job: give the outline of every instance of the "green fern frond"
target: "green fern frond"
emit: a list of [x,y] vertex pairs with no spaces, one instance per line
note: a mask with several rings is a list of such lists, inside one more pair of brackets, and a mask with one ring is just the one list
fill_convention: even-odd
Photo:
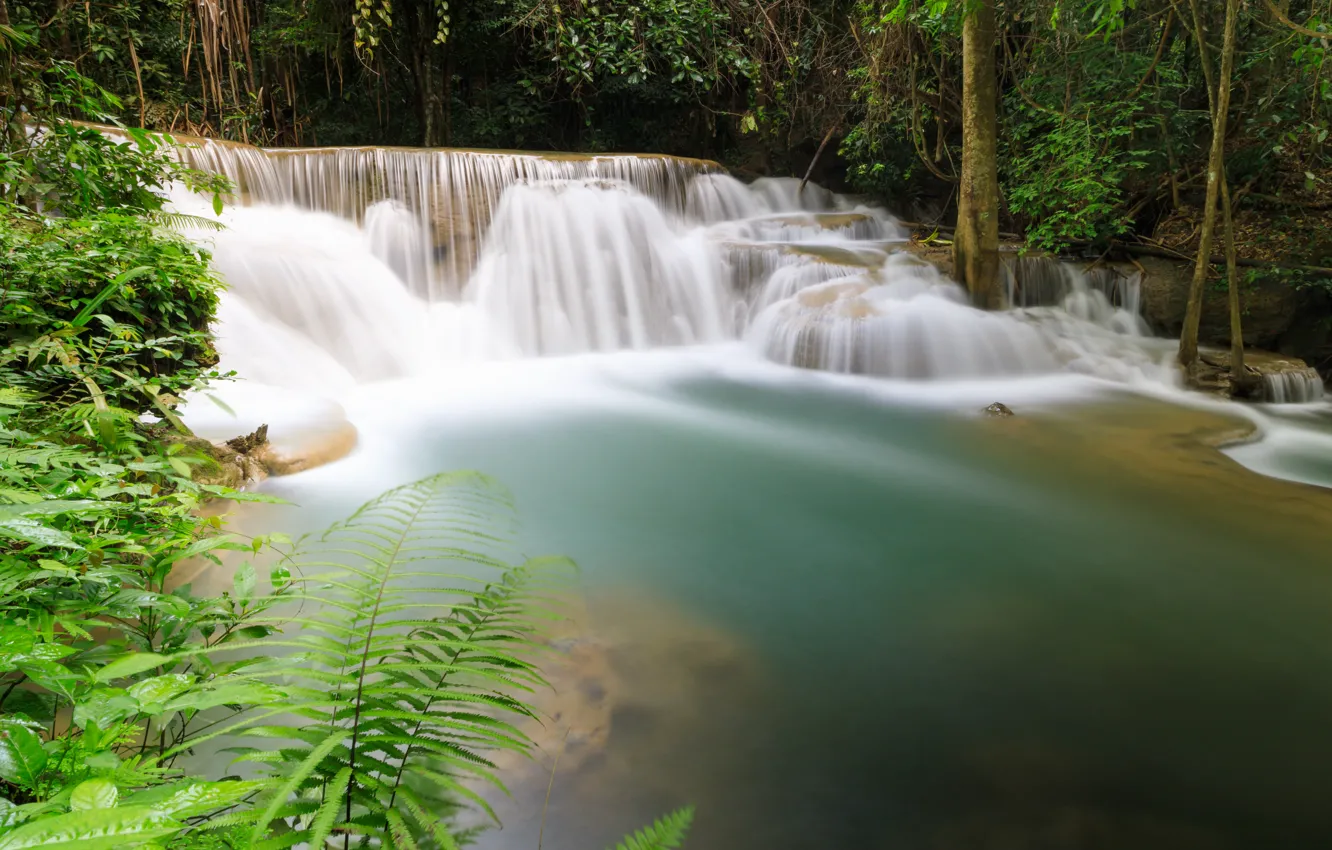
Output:
[[477,786],[501,787],[492,771],[497,752],[527,753],[532,743],[514,722],[537,714],[520,696],[546,684],[529,657],[541,648],[538,626],[553,614],[545,595],[571,564],[563,559],[524,560],[514,550],[518,522],[508,493],[493,480],[474,472],[441,474],[388,492],[297,548],[291,572],[304,577],[294,584],[304,615],[286,622],[292,637],[276,643],[304,653],[307,660],[289,673],[290,715],[313,722],[298,729],[287,723],[256,725],[247,734],[287,742],[276,750],[249,750],[241,759],[272,766],[277,790],[255,824],[254,841],[261,841],[287,799],[313,800],[319,813],[301,828],[313,840],[352,832],[370,844],[386,847],[451,847],[446,817],[460,808],[457,803],[423,803],[422,788],[495,816]]
[[694,816],[694,808],[689,806],[680,809],[657,820],[651,825],[632,834],[616,846],[615,850],[675,850],[680,847],[686,837]]
[[158,211],[152,214],[152,220],[156,223],[175,230],[187,230],[193,228],[214,231],[222,231],[227,228],[220,222],[206,217],[174,212]]
[[28,393],[18,388],[12,387],[0,387],[0,406],[11,406],[18,407],[31,403]]
[[51,469],[70,468],[85,459],[85,454],[80,449],[50,444],[39,444],[24,446],[0,446],[0,467],[10,467],[22,465],[35,467],[42,470]]

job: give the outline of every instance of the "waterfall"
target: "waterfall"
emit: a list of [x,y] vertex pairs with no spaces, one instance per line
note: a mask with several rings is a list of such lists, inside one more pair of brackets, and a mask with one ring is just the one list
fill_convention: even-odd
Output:
[[183,148],[185,161],[195,168],[227,176],[236,188],[236,197],[242,205],[291,206],[306,210],[328,212],[358,223],[386,200],[412,216],[399,214],[396,224],[413,232],[399,240],[430,248],[426,257],[400,261],[421,264],[421,272],[408,282],[416,294],[433,299],[456,298],[472,270],[493,213],[506,189],[517,183],[593,178],[625,182],[671,213],[684,214],[686,189],[691,177],[719,170],[714,163],[664,156],[594,156],[393,148],[264,149],[213,140],[198,140]]
[[469,289],[482,309],[499,326],[506,326],[520,350],[533,355],[614,350],[721,341],[729,336],[729,296],[720,279],[720,262],[707,240],[676,230],[658,205],[627,183],[601,180],[540,181],[512,186],[501,200]]
[[1031,374],[1056,371],[1058,362],[1037,329],[1004,315],[984,312],[970,306],[963,291],[928,264],[906,253],[893,254],[883,268],[806,286],[785,298],[778,297],[792,287],[792,277],[773,276],[769,283],[771,305],[758,316],[750,336],[771,359],[809,368],[910,379],[961,378]]
[[1325,397],[1325,387],[1321,375],[1313,368],[1302,369],[1263,374],[1263,400],[1272,403],[1308,403],[1320,401]]
[[[1025,256],[1005,261],[1003,273],[1010,310],[990,314],[973,308],[962,288],[906,249],[907,234],[886,211],[799,180],[765,178],[746,185],[712,163],[662,156],[587,156],[475,151],[362,148],[271,150],[200,139],[182,150],[189,165],[230,177],[236,196],[221,216],[225,230],[193,234],[214,251],[216,267],[228,284],[217,330],[224,365],[256,380],[290,387],[331,386],[430,372],[450,363],[497,358],[602,352],[740,341],[766,359],[798,367],[916,380],[968,379],[1078,372],[1116,381],[1178,384],[1172,342],[1153,338],[1140,315],[1140,275]],[[1322,386],[1313,371],[1265,378],[1270,401],[1321,398]],[[177,191],[176,207],[198,215],[212,215],[199,199]]]

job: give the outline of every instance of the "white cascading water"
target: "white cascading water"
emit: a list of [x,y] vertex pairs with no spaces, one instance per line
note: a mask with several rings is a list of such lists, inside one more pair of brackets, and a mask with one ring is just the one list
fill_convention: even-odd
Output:
[[386,241],[423,246],[427,253],[409,262],[423,270],[407,282],[414,293],[434,299],[456,297],[472,270],[492,214],[506,189],[516,183],[595,178],[627,182],[661,206],[679,212],[683,208],[686,184],[694,175],[719,169],[711,163],[660,156],[614,156],[544,155],[474,151],[382,148],[261,149],[233,143],[200,140],[184,150],[184,159],[195,168],[228,176],[244,205],[268,205],[328,212],[361,224],[386,201],[410,215],[376,215],[371,223],[381,245]]
[[533,355],[633,349],[725,341],[730,335],[731,294],[723,281],[715,250],[699,233],[680,232],[657,204],[628,183],[586,179],[524,183],[512,186],[501,199],[467,291],[497,326],[504,327],[522,352]]
[[1310,367],[1302,370],[1263,375],[1263,399],[1268,402],[1282,404],[1290,403],[1295,404],[1308,403],[1321,401],[1325,396],[1324,382],[1318,371]]
[[[1048,344],[1036,328],[1005,315],[977,310],[968,304],[964,292],[927,263],[906,253],[895,253],[880,268],[805,287],[786,298],[764,298],[772,304],[757,317],[750,336],[771,359],[809,368],[908,379],[963,378],[1031,374],[1056,371],[1059,366]],[[789,282],[776,274],[772,280],[785,291]]]
[[[203,141],[183,154],[192,165],[231,177],[239,200],[222,214],[223,232],[202,232],[228,285],[218,332],[225,365],[256,381],[294,387],[331,386],[430,372],[450,362],[717,343],[740,339],[768,359],[789,365],[890,378],[946,380],[1077,372],[1119,381],[1175,385],[1170,342],[1152,338],[1139,314],[1139,280],[1105,268],[1086,271],[1048,260],[1017,259],[1005,265],[1011,310],[994,313],[974,309],[959,286],[902,248],[906,234],[887,213],[796,179],[762,179],[746,186],[711,163],[660,156],[547,156],[517,153],[359,148],[267,151],[241,145]],[[1307,400],[1321,394],[1321,383],[1312,374],[1268,381],[1272,401]],[[177,205],[207,215],[198,200],[179,196]]]

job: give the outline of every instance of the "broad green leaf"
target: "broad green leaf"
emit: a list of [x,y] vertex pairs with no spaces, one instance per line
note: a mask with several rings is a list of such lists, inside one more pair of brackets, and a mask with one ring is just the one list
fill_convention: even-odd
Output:
[[60,663],[40,658],[29,658],[23,661],[18,662],[17,667],[34,683],[45,689],[59,694],[67,699],[73,699],[74,692],[80,680],[79,675]]
[[105,603],[108,611],[127,617],[137,617],[141,609],[148,608],[162,611],[172,616],[181,617],[187,616],[190,610],[188,603],[174,596],[156,593],[147,590],[127,589],[117,593]]
[[171,661],[169,657],[155,653],[133,653],[114,660],[100,669],[97,673],[94,680],[98,682],[106,682],[114,679],[132,676],[160,666],[170,666]]
[[94,771],[107,771],[116,769],[121,763],[121,759],[112,751],[108,750],[102,752],[94,753],[86,757],[84,761],[85,766]]
[[203,710],[229,704],[250,704],[265,705],[280,702],[286,697],[285,693],[276,687],[256,682],[241,682],[194,690],[175,698],[166,704],[163,711]]
[[139,266],[122,273],[109,283],[89,302],[82,309],[70,323],[74,328],[85,326],[98,307],[122,286],[130,281],[153,271],[151,266]]
[[247,561],[237,567],[233,580],[234,593],[237,600],[243,602],[248,602],[252,596],[256,581],[255,569],[251,563]]
[[35,520],[22,517],[0,520],[0,536],[38,545],[79,550],[83,548],[68,534],[63,531],[49,527]]
[[74,788],[70,798],[70,810],[75,811],[112,808],[116,805],[119,793],[115,784],[107,779],[95,778],[84,781]]
[[149,806],[126,806],[106,809],[89,809],[31,821],[0,837],[0,850],[28,850],[33,847],[48,850],[109,850],[113,848],[141,846],[149,841],[174,835],[183,827],[181,823]]
[[33,788],[47,761],[47,756],[39,736],[23,726],[11,721],[0,720],[0,779],[29,789]]
[[202,485],[200,489],[211,494],[216,498],[239,502],[248,502],[270,504],[289,504],[289,501],[281,497],[269,494],[236,490],[215,485]]
[[164,812],[178,818],[197,817],[237,803],[265,787],[265,783],[256,781],[222,781],[218,782],[198,782],[181,789],[159,803],[157,807]]
[[185,559],[206,554],[217,549],[242,551],[250,549],[249,545],[233,534],[221,534],[199,539],[180,549],[167,553],[157,560],[159,566],[169,565]]
[[14,662],[27,656],[34,646],[37,637],[31,630],[17,626],[2,626],[0,630],[0,671],[12,669]]
[[128,692],[144,709],[147,713],[154,714],[159,712],[150,710],[150,706],[159,706],[174,697],[188,689],[194,682],[194,677],[186,674],[167,674],[138,682],[129,688]]
[[81,513],[105,511],[113,508],[115,504],[94,500],[47,500],[36,503],[11,505],[0,505],[0,522],[19,517],[44,516],[72,513]]
[[108,729],[115,723],[139,712],[140,703],[121,688],[98,688],[82,698],[75,707],[72,720],[75,726],[86,729],[91,725],[101,729]]

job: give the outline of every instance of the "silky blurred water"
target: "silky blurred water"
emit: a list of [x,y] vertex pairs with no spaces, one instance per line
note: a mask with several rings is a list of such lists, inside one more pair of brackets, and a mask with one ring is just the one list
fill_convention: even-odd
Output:
[[[577,744],[556,776],[542,843],[553,850],[607,846],[622,833],[682,803],[699,807],[691,848],[1050,848],[1315,847],[1332,837],[1325,792],[1332,775],[1332,609],[1332,502],[1324,492],[1253,475],[1192,438],[1229,421],[1065,379],[992,385],[883,389],[692,353],[556,359],[469,367],[428,380],[371,385],[343,399],[362,442],[347,460],[263,485],[295,503],[264,514],[260,524],[293,532],[323,526],[389,487],[447,469],[481,469],[513,488],[530,554],[563,553],[579,561],[587,614],[576,625],[584,656],[556,673],[565,709],[537,736],[545,751],[511,773],[513,798],[499,803],[505,827],[482,838],[482,848],[535,847],[550,765],[568,726]],[[976,415],[987,400],[1007,401],[1019,415],[1002,421]],[[591,696],[567,707],[571,688]]]
[[[297,533],[323,528],[389,488],[450,469],[480,469],[510,486],[524,520],[528,554],[567,553],[583,568],[545,662],[555,691],[535,697],[546,718],[533,760],[500,765],[513,796],[494,800],[506,826],[480,838],[481,849],[593,850],[681,804],[698,806],[688,850],[800,848],[935,850],[1160,850],[1324,847],[1332,834],[1332,492],[1332,433],[1325,404],[1253,409],[1181,392],[1172,341],[1152,338],[1139,313],[1139,275],[1026,259],[1009,268],[1010,312],[982,313],[940,272],[898,249],[905,235],[889,214],[792,179],[743,184],[707,163],[666,158],[370,149],[272,151],[203,142],[189,161],[234,178],[240,193],[220,232],[200,231],[228,285],[216,329],[223,365],[256,384],[217,388],[235,414],[196,396],[184,415],[200,435],[221,440],[269,423],[279,452],[359,434],[355,451],[340,461],[261,485],[292,503],[239,515],[240,530]],[[1321,399],[1315,376],[1279,381],[1283,401]],[[997,400],[1018,413],[998,420],[979,413]],[[227,586],[225,568],[197,581]]]

